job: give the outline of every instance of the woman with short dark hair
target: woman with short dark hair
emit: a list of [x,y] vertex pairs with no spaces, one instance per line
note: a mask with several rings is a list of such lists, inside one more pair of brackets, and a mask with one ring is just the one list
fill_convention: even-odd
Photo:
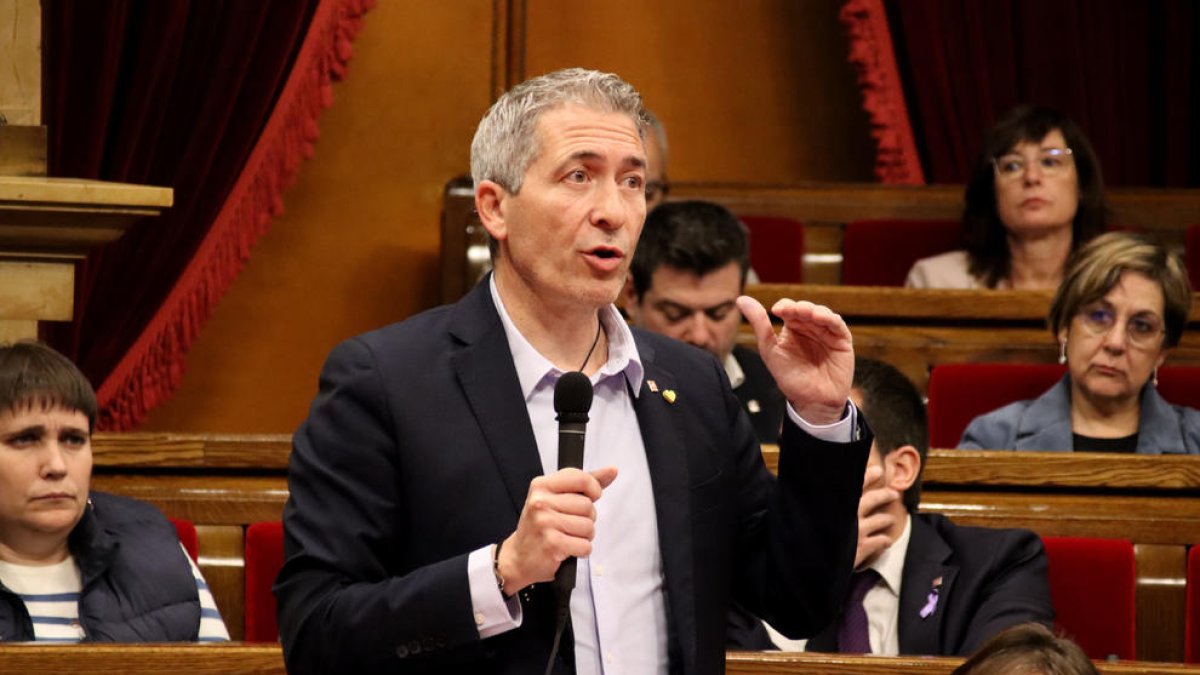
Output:
[[201,574],[183,548],[171,523],[154,507],[139,501],[89,490],[92,465],[91,436],[97,413],[95,394],[85,377],[68,359],[47,346],[32,341],[0,346],[0,640],[64,642],[94,641],[129,642],[204,641],[228,640],[227,632]]

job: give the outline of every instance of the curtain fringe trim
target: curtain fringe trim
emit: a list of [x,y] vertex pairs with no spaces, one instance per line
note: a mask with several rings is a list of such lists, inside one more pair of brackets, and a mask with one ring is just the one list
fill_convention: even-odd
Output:
[[333,103],[333,83],[344,78],[353,53],[352,42],[362,26],[362,16],[375,5],[375,0],[323,0],[315,11],[304,42],[276,106],[237,181],[197,251],[155,316],[98,390],[98,429],[117,431],[131,430],[143,421],[150,410],[168,398],[179,386],[184,375],[186,354],[217,305],[245,265],[256,242],[267,232],[273,219],[284,212],[282,195],[293,183],[300,165],[311,157],[319,132],[317,121],[322,111]]
[[914,139],[887,19],[882,0],[846,0],[838,17],[846,31],[849,44],[849,61],[855,68],[865,110],[869,117],[872,138],[877,142],[877,152],[874,171],[877,178],[884,184],[921,184],[925,182]]

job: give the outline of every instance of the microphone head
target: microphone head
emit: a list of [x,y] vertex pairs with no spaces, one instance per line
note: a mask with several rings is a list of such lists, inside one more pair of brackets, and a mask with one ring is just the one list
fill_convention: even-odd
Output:
[[586,423],[593,398],[593,389],[590,379],[580,371],[572,371],[563,374],[555,385],[554,396],[554,409],[558,414],[556,419],[560,422],[577,422]]

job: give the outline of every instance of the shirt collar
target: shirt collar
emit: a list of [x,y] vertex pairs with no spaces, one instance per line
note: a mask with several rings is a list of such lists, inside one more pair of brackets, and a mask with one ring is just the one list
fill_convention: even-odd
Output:
[[744,383],[746,378],[743,370],[732,351],[724,358],[723,366],[731,385],[731,388],[736,389]]
[[[489,290],[505,331],[524,398],[528,402],[540,386],[547,386],[557,381],[563,372],[537,351],[519,331],[508,314],[498,291],[493,273],[489,278]],[[636,398],[640,391],[644,373],[644,368],[630,329],[615,307],[611,304],[599,310],[599,318],[608,342],[608,359],[591,379],[594,384],[605,378],[623,374]]]
[[902,582],[904,565],[908,546],[911,535],[911,514],[906,515],[904,530],[894,543],[882,552],[868,567],[875,569],[891,591],[898,597],[900,593]]

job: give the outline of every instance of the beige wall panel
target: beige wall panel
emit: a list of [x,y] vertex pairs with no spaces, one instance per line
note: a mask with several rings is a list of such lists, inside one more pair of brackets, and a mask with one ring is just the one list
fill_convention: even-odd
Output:
[[[404,318],[435,304],[438,296],[438,222],[443,182],[468,170],[470,136],[490,100],[493,1],[426,2],[386,0],[367,15],[347,81],[335,87],[336,104],[321,119],[321,136],[314,158],[302,167],[297,184],[285,197],[287,213],[277,220],[193,347],[183,385],[172,399],[152,412],[144,429],[208,432],[290,432],[301,421],[314,394],[320,366],[331,347],[348,336]],[[562,3],[555,0],[528,0],[526,72],[531,74],[573,64],[615,70],[639,87],[670,129],[672,179],[774,183],[801,180],[869,180],[872,150],[836,14],[837,0],[761,0],[714,2],[612,0],[602,3]]]
[[0,111],[9,124],[35,126],[41,124],[41,9],[39,0],[0,0]]
[[525,69],[528,76],[572,65],[615,71],[636,86],[667,128],[670,146],[670,176],[673,180],[777,183],[810,180],[872,180],[873,149],[838,17],[838,0],[752,0],[725,2],[612,0],[600,3],[565,3],[558,0],[528,0]]
[[468,170],[470,136],[490,100],[491,2],[402,2],[387,0],[367,14],[346,81],[335,87],[335,105],[320,118],[321,135],[314,157],[301,167],[298,182],[284,198],[287,210],[258,245],[245,270],[222,301],[189,355],[184,384],[171,400],[153,411],[144,429],[223,432],[290,432],[303,418],[316,389],[320,366],[334,344],[362,331],[396,321],[436,304],[439,219],[443,182]]

